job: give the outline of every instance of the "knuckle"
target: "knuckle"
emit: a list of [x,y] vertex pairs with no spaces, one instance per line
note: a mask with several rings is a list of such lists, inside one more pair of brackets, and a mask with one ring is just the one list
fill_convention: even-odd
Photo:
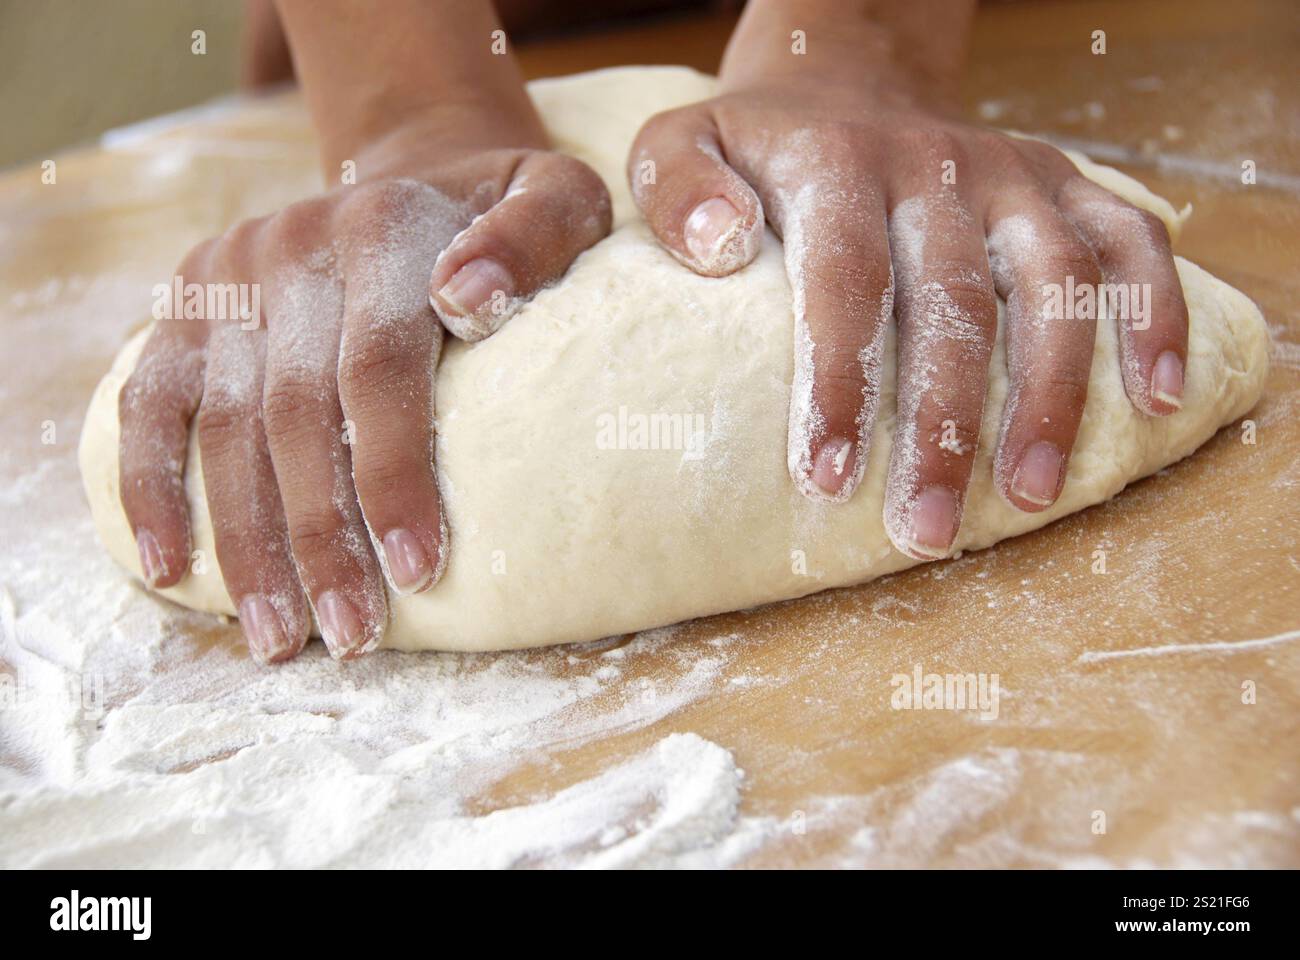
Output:
[[1015,174],[1022,178],[1031,177],[1034,171],[1031,151],[1021,142],[992,131],[977,133],[974,143],[984,161],[990,164],[1000,172]]
[[704,187],[698,183],[700,169],[713,169],[714,163],[700,149],[700,137],[705,127],[702,119],[693,115],[694,107],[683,107],[653,115],[641,128],[628,155],[626,173],[638,204],[649,216],[677,214],[680,206],[700,201],[699,193]]
[[[870,138],[864,125],[858,119],[839,117],[818,119],[812,126],[819,158],[827,170],[861,170],[867,165],[864,161]],[[915,143],[930,142],[928,136],[918,135]]]
[[262,401],[262,416],[269,436],[280,437],[288,435],[300,428],[302,424],[318,422],[322,401],[320,385],[281,377],[268,384],[264,391]]
[[256,575],[250,576],[256,569],[266,570],[268,554],[272,554],[271,539],[264,531],[249,523],[248,518],[237,511],[229,511],[229,505],[223,505],[227,509],[214,511],[211,516],[216,542],[215,546],[219,565],[232,599],[237,603],[245,593],[256,591]]
[[606,184],[591,167],[576,158],[560,154],[539,152],[538,158],[534,161],[544,182],[542,189],[531,196],[541,207],[536,218],[537,227],[544,228],[551,224],[564,224],[568,233],[607,232],[612,218],[612,204]]
[[358,458],[355,469],[357,492],[362,502],[372,506],[376,502],[386,502],[398,499],[411,499],[411,494],[424,489],[423,479],[431,476],[431,467],[422,468],[409,457],[398,454],[389,456],[393,451],[380,451],[364,458]]
[[[945,299],[951,302],[951,309],[934,309],[926,311],[933,319],[945,325],[968,326],[979,331],[991,331],[996,323],[997,299],[991,282],[974,264],[958,261],[942,261],[929,266],[924,283],[934,291],[941,291]],[[939,306],[947,306],[940,301]]]
[[942,125],[931,124],[909,127],[896,134],[906,152],[927,158],[959,160],[965,155],[960,138]]
[[321,562],[333,552],[340,541],[340,537],[344,529],[344,522],[335,510],[317,508],[308,510],[294,518],[290,531],[290,540],[294,555],[301,564],[308,566]]
[[1031,404],[1030,408],[1035,410],[1032,420],[1036,423],[1047,417],[1055,422],[1078,420],[1086,403],[1088,388],[1088,369],[1078,370],[1062,366],[1054,366],[1047,369],[1035,371],[1032,378],[1019,386],[1019,391],[1031,392],[1041,398],[1039,404]]
[[642,126],[636,142],[638,148],[645,148],[667,137],[676,136],[683,122],[689,115],[691,107],[680,107],[662,111],[651,116]]
[[177,273],[187,278],[192,277],[198,281],[206,271],[214,250],[219,242],[219,236],[206,239],[193,247],[185,254],[177,268]]
[[256,404],[251,404],[229,395],[215,395],[210,398],[206,396],[197,414],[196,425],[201,449],[209,456],[225,450],[261,428],[261,414]]
[[1163,220],[1155,214],[1147,210],[1132,206],[1135,221],[1144,238],[1150,244],[1165,249],[1170,248],[1170,239],[1167,227]]
[[1048,275],[1053,276],[1073,276],[1078,280],[1090,282],[1100,282],[1102,269],[1092,249],[1078,237],[1063,233],[1044,239],[1038,249],[1038,255],[1046,266]]
[[598,174],[584,163],[572,158],[564,158],[569,167],[563,175],[568,206],[576,207],[583,216],[595,216],[603,230],[607,231],[612,218],[612,201],[607,187]]
[[855,325],[843,324],[832,324],[817,333],[815,351],[816,364],[815,375],[818,383],[853,381],[861,388],[865,374],[864,370],[862,334]]
[[817,257],[809,266],[809,283],[820,289],[832,292],[846,301],[846,307],[851,308],[874,302],[878,303],[888,296],[890,289],[890,267],[887,253],[864,250],[842,251]]
[[1072,277],[1077,281],[1095,286],[1100,284],[1102,277],[1100,266],[1090,251],[1073,249],[1058,252],[1052,255],[1049,262],[1055,264],[1055,271],[1059,276]]
[[1093,226],[1102,237],[1102,246],[1119,253],[1154,250],[1159,253],[1168,253],[1171,248],[1169,233],[1163,220],[1155,214],[1114,195],[1107,195],[1105,200],[1094,204],[1089,213],[1093,219]]
[[832,427],[854,424],[859,414],[873,399],[869,383],[865,380],[861,364],[856,363],[852,366],[845,364],[832,364],[816,377],[815,388],[819,398],[818,408]]
[[542,170],[545,174],[563,182],[565,189],[590,190],[603,183],[588,165],[577,158],[558,153],[539,151],[535,153],[536,160],[540,160]]
[[273,255],[279,254],[304,255],[310,251],[324,234],[328,220],[330,205],[324,198],[310,198],[292,204],[269,218],[263,225],[265,249]]
[[1088,388],[1087,371],[1066,371],[1050,371],[1044,378],[1044,383],[1055,401],[1062,408],[1076,415],[1082,411],[1086,403]]
[[258,236],[270,217],[261,217],[242,221],[231,228],[220,238],[219,245],[223,250],[241,252],[250,248],[256,243]]
[[258,247],[263,229],[270,217],[263,217],[243,221],[230,228],[216,240],[211,253],[211,266],[219,278],[241,276],[247,266],[251,262]]
[[368,182],[357,186],[349,192],[346,204],[350,212],[385,222],[409,218],[414,210],[421,208],[428,195],[434,191],[433,187],[413,179],[402,178],[398,179],[384,179]]
[[1071,171],[1055,186],[1054,199],[1068,208],[1072,208],[1086,218],[1087,209],[1096,204],[1100,195],[1105,197],[1105,191],[1086,177],[1071,162]]
[[1039,141],[1028,141],[1031,158],[1049,179],[1059,182],[1067,180],[1072,177],[1078,175],[1078,170],[1073,161],[1059,149]]
[[[344,351],[339,367],[340,387],[355,395],[373,396],[408,395],[421,379],[428,381],[428,364],[421,361],[421,355],[388,337],[367,336],[359,345]],[[424,371],[423,379],[417,376],[417,371]]]
[[238,432],[246,422],[246,410],[235,403],[205,399],[197,415],[197,425],[201,442],[206,443],[218,443]]

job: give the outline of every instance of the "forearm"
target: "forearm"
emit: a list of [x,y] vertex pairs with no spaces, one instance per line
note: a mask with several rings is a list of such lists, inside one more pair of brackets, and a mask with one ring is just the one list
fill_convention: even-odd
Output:
[[493,53],[493,31],[501,29],[491,4],[477,0],[386,0],[381,4],[352,0],[276,0],[311,114],[321,139],[322,158],[328,168],[359,153],[407,125],[424,123],[438,128],[448,143],[474,143],[482,137],[494,145],[540,146],[544,143],[544,131],[524,89],[521,72],[511,53]]
[[[720,73],[725,90],[813,79],[820,83],[830,77],[870,89],[884,89],[931,101],[951,103],[955,99],[975,7],[975,0],[750,0],[725,53]],[[796,31],[802,31],[805,53],[796,53]]]
[[293,80],[293,67],[280,20],[272,0],[245,0],[243,29],[241,39],[241,59],[240,84],[243,89],[252,90]]

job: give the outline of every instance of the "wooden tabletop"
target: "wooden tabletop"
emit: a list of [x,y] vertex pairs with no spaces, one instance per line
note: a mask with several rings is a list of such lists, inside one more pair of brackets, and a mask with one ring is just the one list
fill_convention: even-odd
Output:
[[[530,756],[474,798],[474,809],[492,810],[585,780],[674,731],[693,732],[730,750],[745,773],[742,813],[782,824],[745,862],[751,865],[1300,865],[1300,231],[1300,7],[1288,0],[1224,3],[1213,0],[1062,0],[991,5],[979,15],[967,94],[972,117],[1048,137],[1129,172],[1175,203],[1196,208],[1177,251],[1250,295],[1263,308],[1275,341],[1273,368],[1250,435],[1239,424],[1225,429],[1194,456],[1130,488],[1113,501],[986,551],[912,570],[865,586],[682,625],[669,644],[640,645],[622,665],[621,694],[681,680],[703,658],[719,665],[707,691],[650,725],[625,729],[612,720],[600,735]],[[126,334],[148,317],[149,278],[167,274],[188,246],[245,216],[268,211],[287,183],[303,194],[313,190],[310,131],[295,98],[237,104],[57,159],[58,188],[43,185],[36,165],[0,177],[0,294],[6,334],[0,427],[7,439],[0,474],[7,493],[0,542],[30,542],[69,511],[86,511],[75,471],[75,439],[90,393]],[[526,47],[520,55],[530,77],[638,61],[715,67],[731,21],[717,16],[672,20]],[[996,720],[968,711],[891,709],[892,676],[923,672],[997,674],[1001,697]],[[563,673],[632,639],[614,638],[591,647],[517,654]],[[196,649],[236,647],[238,627],[214,623],[184,640]],[[1106,55],[1089,51],[1095,29],[1106,32]],[[1245,161],[1253,162],[1257,183],[1241,183]],[[45,423],[55,424],[57,442],[40,443]],[[43,469],[39,492],[19,481]]]

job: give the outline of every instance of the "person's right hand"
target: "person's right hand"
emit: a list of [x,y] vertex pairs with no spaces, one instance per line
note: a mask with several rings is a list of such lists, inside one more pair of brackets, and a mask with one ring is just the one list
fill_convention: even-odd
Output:
[[120,395],[122,500],[150,587],[175,586],[188,572],[192,543],[183,476],[191,421],[196,421],[217,560],[254,657],[266,663],[298,654],[311,631],[310,603],[332,656],[351,657],[372,649],[383,637],[388,613],[381,569],[396,593],[418,592],[435,584],[447,560],[448,536],[434,471],[434,368],[442,342],[442,325],[471,341],[490,335],[527,297],[562,274],[577,255],[609,232],[610,199],[601,178],[579,161],[548,151],[537,118],[464,115],[403,123],[355,159],[359,181],[235,227],[189,252],[178,270],[186,285],[251,284],[260,291],[261,315],[249,322],[173,312],[158,322]]

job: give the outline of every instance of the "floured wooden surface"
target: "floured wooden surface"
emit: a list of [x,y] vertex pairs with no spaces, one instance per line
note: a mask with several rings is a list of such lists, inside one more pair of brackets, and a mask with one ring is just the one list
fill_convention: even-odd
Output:
[[[578,648],[483,656],[383,654],[340,668],[318,648],[284,670],[260,671],[245,656],[238,628],[155,601],[128,583],[96,544],[75,471],[75,441],[88,395],[125,335],[147,318],[153,284],[168,276],[188,246],[239,218],[269,211],[288,188],[306,195],[316,186],[308,128],[294,99],[222,107],[161,131],[119,138],[113,147],[59,158],[57,185],[43,186],[34,167],[0,177],[0,295],[7,337],[0,423],[10,440],[0,457],[0,588],[0,695],[0,865],[462,863],[467,864],[1300,865],[1300,852],[1300,336],[1295,256],[1300,244],[1300,200],[1286,185],[1249,187],[1129,167],[1155,191],[1198,208],[1178,251],[1257,299],[1275,334],[1274,364],[1251,446],[1229,427],[1192,458],[1127,490],[1118,500],[995,548],[857,588]],[[892,675],[923,672],[998,674],[997,719],[971,711],[890,709]],[[1181,99],[1167,89],[1151,104],[1116,95],[1090,139],[1139,144],[1149,114]],[[1271,140],[1244,133],[1264,170],[1300,177],[1296,128],[1279,123]],[[1279,86],[1264,55],[1245,83],[1274,97],[1269,115],[1294,118],[1296,90]],[[1087,102],[1092,91],[1043,93],[1016,127],[1057,131],[1055,100]],[[1165,114],[1219,164],[1234,166],[1240,142],[1195,140],[1194,120]],[[997,101],[996,74],[976,57],[982,97]],[[1114,4],[1098,4],[1114,36],[1126,37]],[[1157,48],[1145,66],[1188,54]],[[1243,131],[1264,123],[1244,104]],[[1107,573],[1092,573],[1102,549]]]

